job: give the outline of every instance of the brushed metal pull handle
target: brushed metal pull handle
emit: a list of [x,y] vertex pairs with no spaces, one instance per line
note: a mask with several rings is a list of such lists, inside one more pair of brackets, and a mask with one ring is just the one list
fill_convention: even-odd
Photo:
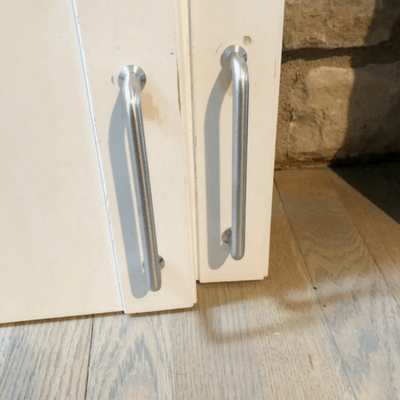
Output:
[[119,82],[122,89],[125,121],[128,134],[131,138],[130,143],[131,158],[138,212],[139,216],[140,233],[143,250],[143,264],[148,286],[151,291],[158,291],[161,287],[161,270],[164,265],[164,260],[158,253],[157,241],[150,184],[149,171],[146,150],[144,130],[142,115],[140,94],[146,83],[146,76],[143,70],[137,66],[126,66],[121,71],[119,75]]
[[233,259],[238,260],[243,258],[245,251],[246,200],[247,160],[248,124],[249,96],[249,77],[247,65],[247,53],[243,48],[237,45],[233,45],[226,48],[221,57],[221,63],[222,67],[230,71],[232,75],[233,95],[233,144],[232,148],[233,152],[232,157],[232,227],[227,229],[222,235],[222,241],[226,243],[230,246],[230,253]]

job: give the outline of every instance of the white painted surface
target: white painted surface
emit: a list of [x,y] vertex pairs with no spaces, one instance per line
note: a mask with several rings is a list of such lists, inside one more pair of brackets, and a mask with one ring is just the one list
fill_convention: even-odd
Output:
[[[142,1],[122,0],[117,2],[110,0],[77,0],[77,8],[87,69],[87,73],[106,183],[125,311],[129,313],[188,307],[195,303],[194,259],[191,251],[192,225],[190,220],[193,204],[187,205],[193,198],[190,185],[192,178],[184,120],[181,116],[178,91],[184,92],[184,76],[178,81],[178,62],[185,56],[178,52],[176,9],[173,0],[161,1],[154,0]],[[159,251],[166,264],[162,272],[162,289],[156,293],[148,291],[142,271],[137,221],[135,214],[135,197],[129,158],[127,136],[123,116],[120,89],[118,85],[118,75],[123,66],[132,64],[138,65],[146,72],[147,82],[141,96],[155,218]]]
[[34,6],[26,0],[4,4],[0,16],[0,51],[2,55],[0,70],[0,183],[0,323],[6,322],[115,311],[121,309],[95,147],[93,139],[71,4],[67,1],[37,0]]
[[[199,277],[201,282],[229,281],[261,279],[268,274],[269,241],[273,174],[281,52],[284,0],[251,1],[233,0],[190,1],[192,71],[194,122],[194,132],[196,139],[196,161],[199,249]],[[230,257],[228,245],[221,243],[221,235],[231,224],[232,106],[232,95],[226,73],[221,72],[220,57],[225,48],[234,44],[241,45],[247,51],[250,85],[247,202],[246,238],[246,252],[242,261],[235,261]]]
[[179,55],[178,68],[180,80],[180,94],[181,114],[183,118],[186,139],[185,160],[189,168],[188,178],[189,210],[189,214],[191,230],[191,250],[195,279],[198,280],[198,237],[196,183],[195,143],[195,138],[193,128],[193,110],[192,93],[191,70],[191,54],[190,31],[190,17],[189,2],[186,0],[175,0],[177,5],[178,33],[179,42],[178,51]]

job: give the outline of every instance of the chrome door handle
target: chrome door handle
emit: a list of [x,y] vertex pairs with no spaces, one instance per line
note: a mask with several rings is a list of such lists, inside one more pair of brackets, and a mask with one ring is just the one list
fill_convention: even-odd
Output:
[[127,130],[132,142],[130,145],[132,166],[137,203],[139,218],[141,241],[143,249],[144,269],[148,285],[151,291],[158,291],[161,287],[161,270],[164,266],[164,262],[163,258],[159,256],[158,251],[154,216],[146,149],[141,106],[141,99],[140,94],[146,83],[146,76],[143,70],[137,66],[126,66],[121,71],[119,75],[119,82],[122,89],[125,121]]
[[233,142],[232,149],[233,153],[232,162],[232,227],[227,229],[222,236],[222,241],[226,243],[230,246],[230,252],[233,259],[238,260],[243,258],[245,251],[246,200],[247,160],[248,124],[249,92],[249,77],[247,65],[247,54],[245,50],[237,45],[232,45],[225,49],[221,57],[221,63],[222,67],[230,71],[232,75],[233,95]]

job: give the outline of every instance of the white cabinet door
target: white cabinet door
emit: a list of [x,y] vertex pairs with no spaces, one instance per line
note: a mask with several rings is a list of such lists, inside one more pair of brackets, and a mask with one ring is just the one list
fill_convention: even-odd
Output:
[[[199,268],[199,282],[228,281],[262,279],[268,272],[270,221],[279,84],[284,0],[278,0],[204,0],[200,1],[190,0],[191,49],[194,133],[196,138],[196,174]],[[226,48],[232,45],[239,45],[246,51],[249,77],[249,105],[247,171],[247,197],[245,231],[245,255],[239,262],[230,257],[230,247],[220,239],[224,231],[232,226],[232,104],[233,98],[230,69],[221,67],[221,56]]]
[[[86,78],[91,103],[93,125],[98,139],[106,188],[125,313],[129,313],[189,307],[196,301],[194,244],[195,232],[192,223],[194,219],[194,197],[191,149],[185,123],[184,97],[186,84],[182,61],[185,57],[180,30],[180,9],[173,0],[120,1],[108,0],[76,0],[76,12],[86,70]],[[147,81],[141,95],[144,128],[159,253],[166,260],[162,273],[162,288],[156,292],[149,291],[142,267],[141,244],[138,226],[138,217],[128,142],[129,136],[124,122],[123,97],[118,78],[121,69],[127,65],[137,65],[145,72]]]
[[[0,168],[1,191],[0,196],[0,323],[5,322],[116,311],[131,313],[190,307],[196,302],[196,277],[202,282],[261,279],[267,275],[274,152],[280,65],[283,0],[251,1],[129,0],[65,0],[58,2],[39,0],[33,6],[25,0],[5,5],[0,16],[2,61],[1,67]],[[117,76],[126,65],[137,65],[146,73],[146,84],[140,95],[155,223],[159,253],[165,260],[160,291],[149,290],[143,266],[143,238],[139,228],[138,201],[132,170],[131,136],[125,124],[123,92]],[[248,137],[246,246],[245,255],[240,261],[233,260],[220,236],[231,226],[232,182],[232,102],[237,93],[231,90],[229,68],[222,68],[220,62],[223,51],[230,45],[239,45],[247,52],[250,96]]]
[[55,317],[69,316],[122,310],[106,212],[96,148],[92,133],[72,9],[69,1],[38,0],[33,3],[27,0],[3,3],[0,15],[0,47],[2,58],[0,69],[0,252],[0,323]]
[[[0,323],[124,310],[128,313],[190,307],[196,300],[195,273],[194,197],[193,150],[185,126],[186,71],[181,60],[188,56],[180,45],[180,9],[171,1],[81,1],[77,2],[38,0],[34,6],[24,0],[5,5],[0,16],[2,61],[1,67],[0,168],[1,191],[0,196]],[[150,292],[142,268],[142,241],[138,226],[138,219],[129,148],[130,138],[125,126],[121,90],[118,84],[118,73],[127,64],[138,64],[147,74],[147,84],[141,94],[145,135],[159,251],[165,260],[161,290]]]

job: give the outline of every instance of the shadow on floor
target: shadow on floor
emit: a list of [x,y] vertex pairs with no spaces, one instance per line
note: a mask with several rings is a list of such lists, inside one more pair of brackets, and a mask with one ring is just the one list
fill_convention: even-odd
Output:
[[388,162],[386,163],[370,164],[347,166],[335,166],[331,168],[335,173],[360,193],[372,203],[388,215],[395,221],[400,224],[400,163],[396,162]]

